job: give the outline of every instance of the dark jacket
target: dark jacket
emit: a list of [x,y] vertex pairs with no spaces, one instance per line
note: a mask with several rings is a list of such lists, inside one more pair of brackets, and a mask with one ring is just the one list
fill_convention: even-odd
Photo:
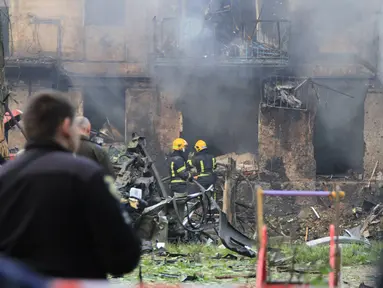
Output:
[[111,194],[113,187],[109,184],[112,180],[99,165],[83,157],[74,157],[74,155],[55,143],[28,144],[24,154],[12,161],[8,161],[0,170],[0,254],[19,260],[43,275],[64,278],[80,278],[99,279],[106,278],[107,274],[118,275],[130,272],[137,266],[140,256],[140,241],[122,215],[118,201]]
[[187,168],[187,165],[182,152],[178,151],[173,151],[169,158],[169,174],[171,178],[170,184],[179,183],[184,183],[188,180],[191,179],[191,175]]
[[208,176],[210,175],[216,170],[217,166],[216,159],[213,155],[209,154],[207,150],[206,149],[196,153],[192,159],[188,161],[188,163],[191,167],[195,167],[197,171],[198,176]]
[[91,141],[86,137],[85,136],[81,136],[81,140],[79,149],[76,154],[79,155],[89,158],[96,162],[100,165],[105,169],[106,173],[114,177],[115,179],[115,173],[111,162],[106,151],[102,149],[99,145]]
[[0,165],[3,165],[7,162],[6,161],[2,155],[0,155]]

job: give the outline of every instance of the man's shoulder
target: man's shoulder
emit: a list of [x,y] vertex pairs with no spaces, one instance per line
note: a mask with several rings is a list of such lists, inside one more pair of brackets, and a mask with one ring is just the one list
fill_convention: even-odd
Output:
[[92,143],[92,145],[93,149],[94,149],[99,152],[103,153],[107,153],[107,151],[100,146],[100,145],[96,143]]
[[90,140],[83,140],[81,141],[82,145],[86,146],[93,150],[97,152],[106,152],[100,145]]
[[39,177],[45,176],[50,177],[49,175],[60,175],[69,181],[75,178],[85,183],[92,181],[97,178],[102,179],[104,175],[103,169],[93,161],[81,156],[74,156],[72,153],[56,151],[54,152],[50,152],[35,159],[34,159],[29,164],[24,154],[14,160],[10,161],[0,168],[0,182],[5,181],[11,176],[20,179],[40,179]]
[[101,169],[99,165],[94,161],[85,156],[74,154],[72,155],[72,160],[75,165],[80,168],[84,168],[93,170],[97,170],[97,171]]
[[109,155],[107,151],[97,144],[95,142],[95,145],[93,149],[94,152],[98,157],[107,158],[109,159]]
[[81,139],[80,144],[80,146],[86,147],[93,148],[95,143],[87,139]]
[[52,156],[52,161],[58,161],[58,163],[67,163],[62,165],[63,173],[67,173],[67,174],[80,179],[85,182],[93,181],[94,177],[100,177],[100,180],[104,175],[104,171],[100,165],[94,161],[85,156],[68,153],[55,152],[56,154]]
[[[50,165],[60,166],[64,169],[69,168],[68,172],[72,171],[89,174],[92,174],[100,171],[102,169],[95,162],[83,156],[77,155],[73,153],[64,152],[60,151],[51,152],[46,154],[36,161],[36,165],[44,165],[45,163],[49,166]],[[21,155],[20,160],[22,160],[23,155]]]

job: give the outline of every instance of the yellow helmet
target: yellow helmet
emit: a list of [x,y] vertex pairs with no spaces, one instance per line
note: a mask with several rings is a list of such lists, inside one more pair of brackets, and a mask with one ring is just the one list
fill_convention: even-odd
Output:
[[182,138],[178,138],[173,141],[173,150],[179,151],[181,150],[185,150],[187,145],[189,144]]
[[194,147],[197,152],[199,152],[205,149],[207,149],[207,145],[205,141],[201,140],[198,140],[195,145]]

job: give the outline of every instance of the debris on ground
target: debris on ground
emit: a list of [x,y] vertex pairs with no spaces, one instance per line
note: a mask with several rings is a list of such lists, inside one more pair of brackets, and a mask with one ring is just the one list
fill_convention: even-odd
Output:
[[[362,240],[361,238],[358,238],[346,236],[339,236],[338,239],[338,243],[341,244],[362,244],[370,246],[371,245],[367,239]],[[332,239],[328,236],[329,237],[325,237],[313,240],[306,243],[309,247],[313,247],[319,245],[329,244],[331,240]]]
[[366,283],[362,282],[359,287],[360,288],[374,288],[371,286],[366,285],[364,284]]
[[231,153],[227,154],[216,157],[217,163],[217,164],[221,164],[219,167],[220,171],[226,169],[222,166],[224,165],[228,165],[230,157],[231,158],[235,161],[236,161],[236,168],[238,171],[247,172],[257,172],[258,168],[256,158],[257,157],[253,154],[249,153],[239,154],[234,153]]
[[[316,198],[317,204],[308,206],[297,204],[296,197],[265,197],[264,202],[265,223],[268,227],[270,237],[280,236],[289,238],[293,241],[310,241],[328,236],[328,227],[335,222],[335,208],[332,202],[326,198]],[[217,157],[217,163],[221,164],[218,172],[217,193],[216,197],[218,204],[222,207],[225,167],[229,162],[229,158],[236,160],[237,173],[234,174],[234,183],[233,188],[236,194],[236,219],[235,228],[249,237],[254,237],[256,227],[254,186],[259,185],[264,189],[280,190],[284,189],[288,190],[290,183],[278,181],[278,175],[272,175],[271,171],[265,179],[265,170],[261,176],[258,170],[256,156],[250,153],[239,154],[231,153]],[[340,206],[340,229],[341,235],[355,238],[379,239],[383,238],[383,205],[378,208],[374,208],[377,204],[367,199],[357,202],[355,197],[349,200],[350,195],[348,191],[361,189],[362,193],[366,193],[364,185],[347,184],[350,179],[347,175],[343,177],[345,183],[340,186],[345,187],[347,201],[342,202]],[[122,164],[127,161],[123,155],[126,150],[126,145],[112,144],[108,150],[115,166],[121,170]],[[322,177],[317,183],[317,189],[322,190],[331,189],[331,181]],[[360,225],[360,236],[354,230],[351,236],[345,232],[350,231]]]
[[[264,197],[264,219],[270,238],[283,237],[294,242],[306,242],[308,246],[326,243],[329,231],[329,225],[335,223],[335,208],[332,201],[326,198],[315,200],[317,204],[303,205],[298,204],[295,197]],[[231,153],[217,157],[217,162],[219,166],[216,194],[217,203],[222,206],[224,176],[230,157],[236,161],[236,171],[233,175],[234,179],[232,188],[236,194],[236,213],[234,227],[242,233],[253,239],[255,233],[255,187],[260,184],[263,189],[277,190],[291,189],[291,183],[278,181],[280,175],[267,170],[259,171],[256,156],[250,153],[239,154]],[[366,197],[370,200],[366,199],[360,203],[353,201],[346,201],[341,203],[339,225],[341,235],[339,239],[344,243],[359,243],[368,245],[368,240],[383,238],[383,206]],[[135,147],[127,147],[132,153],[126,154],[127,145],[112,144],[108,150],[110,157],[119,171],[118,183],[125,187],[137,186],[144,191],[145,196],[153,193],[151,184],[153,181],[152,177],[142,177],[150,168],[150,163],[134,151]],[[325,190],[332,189],[328,179],[322,178],[317,183],[316,190]],[[124,169],[123,164],[133,159],[137,159],[129,169]],[[147,184],[137,180],[150,178]],[[346,182],[353,177],[343,176]],[[351,184],[341,185],[342,188]],[[139,171],[139,176],[133,173]],[[353,185],[353,189],[358,186]]]
[[[297,240],[304,241],[307,234],[307,240],[310,241],[328,236],[330,224],[335,223],[335,207],[330,207],[317,206],[315,209],[320,216],[320,218],[314,213],[311,207],[302,207],[298,212],[292,213],[282,216],[269,215],[265,217],[265,221],[269,226],[270,235],[277,235],[290,236]],[[345,204],[340,207],[340,229],[341,233],[345,232],[345,236],[360,240],[363,238],[379,240],[382,234],[383,212],[383,207],[380,205],[368,212],[362,211],[359,217],[355,218],[350,205]]]

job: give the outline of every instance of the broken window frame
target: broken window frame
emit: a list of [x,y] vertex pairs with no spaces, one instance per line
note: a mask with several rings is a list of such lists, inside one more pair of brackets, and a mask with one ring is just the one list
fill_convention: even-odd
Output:
[[[308,89],[307,83],[309,79],[305,78],[286,76],[278,76],[276,75],[265,78],[262,82],[262,95],[261,106],[275,108],[292,110],[307,111],[310,104],[310,99],[308,93],[302,94],[302,89]],[[293,107],[282,101],[282,97],[278,103],[278,99],[276,89],[270,99],[267,93],[267,85],[274,90],[279,86],[289,86],[295,82],[295,84],[291,88],[293,92],[291,95],[297,100],[302,103],[300,107]]]

